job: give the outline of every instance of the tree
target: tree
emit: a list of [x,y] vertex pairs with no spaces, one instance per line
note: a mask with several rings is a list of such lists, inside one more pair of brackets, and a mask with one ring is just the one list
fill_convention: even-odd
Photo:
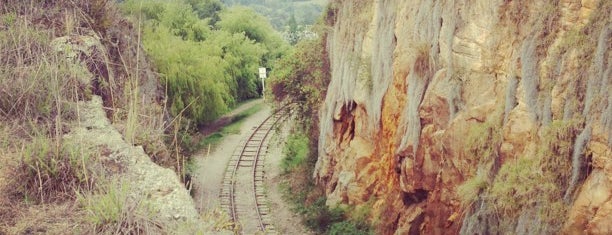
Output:
[[217,22],[217,28],[233,33],[242,33],[248,38],[264,45],[264,47],[267,51],[267,53],[263,55],[262,65],[266,67],[272,67],[275,61],[287,52],[289,48],[289,46],[281,37],[279,33],[275,31],[268,21],[262,16],[253,11],[252,9],[244,7],[237,6],[229,8],[221,14],[221,21]]
[[200,19],[208,19],[209,25],[214,26],[220,19],[219,12],[223,10],[223,3],[218,0],[186,0],[192,7],[197,14]]
[[[325,47],[325,41],[322,37],[314,40],[304,40],[298,43],[292,53],[282,59],[276,64],[274,72],[271,76],[270,81],[271,91],[278,102],[298,103],[297,111],[305,130],[313,131],[312,127],[318,118],[318,108],[321,102],[325,97],[325,93],[330,79],[329,68],[329,63]],[[311,136],[311,139],[316,139],[316,136]]]

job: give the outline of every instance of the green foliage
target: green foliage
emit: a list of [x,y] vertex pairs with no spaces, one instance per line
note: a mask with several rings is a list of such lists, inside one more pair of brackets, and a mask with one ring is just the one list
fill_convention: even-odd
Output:
[[204,19],[208,20],[209,25],[214,25],[220,20],[219,13],[225,6],[218,0],[186,0],[193,8],[197,14],[200,19]]
[[258,14],[249,8],[236,6],[228,9],[221,13],[221,21],[217,22],[217,28],[233,33],[244,33],[245,36],[250,39],[265,46],[267,52],[262,59],[262,65],[269,68],[273,66],[277,59],[284,55],[289,48],[289,45],[284,41],[282,39],[279,33],[275,31],[268,21],[262,16]]
[[563,193],[566,189],[571,175],[571,157],[573,140],[577,134],[578,123],[574,121],[560,121],[556,120],[542,129],[537,148],[533,154],[520,156],[514,159],[507,159],[498,171],[494,180],[487,180],[485,171],[479,171],[474,178],[468,180],[457,189],[465,205],[470,205],[480,199],[487,205],[494,205],[494,207],[481,207],[483,215],[492,218],[501,218],[499,227],[504,228],[519,218],[523,213],[531,213],[530,210],[534,210],[543,227],[550,228],[552,232],[558,230],[565,220],[562,215],[567,215],[568,206],[563,200]]
[[258,0],[221,0],[226,4],[230,6],[237,5],[242,5],[251,7],[260,14],[266,16],[270,21],[276,30],[280,31],[287,30],[287,28],[291,27],[291,16],[294,15],[296,23],[302,26],[314,25],[321,14],[325,5],[329,1],[325,0],[304,0],[298,1],[276,0],[268,0],[264,1]]
[[303,133],[297,132],[288,137],[283,153],[284,157],[281,167],[287,176],[281,184],[281,189],[286,200],[293,204],[293,210],[297,213],[303,216],[303,223],[308,227],[319,234],[371,234],[371,229],[367,221],[367,218],[370,212],[371,202],[358,208],[343,205],[331,208],[326,205],[326,198],[322,189],[315,186],[311,179],[312,172],[311,171],[314,166],[314,161],[310,161],[310,156],[309,139]]
[[457,193],[464,206],[469,206],[477,200],[482,191],[487,189],[488,185],[488,178],[485,171],[479,170],[475,176],[467,180],[463,183],[457,188]]
[[99,194],[79,195],[79,200],[87,213],[87,220],[97,226],[102,226],[111,223],[118,223],[121,219],[123,209],[124,211],[128,190],[127,184],[114,185],[108,184],[106,189]]
[[[271,91],[278,102],[296,103],[299,104],[296,108],[298,113],[297,117],[305,130],[310,130],[315,125],[318,118],[318,108],[321,101],[325,99],[326,90],[330,79],[329,66],[324,37],[313,40],[305,40],[297,44],[293,52],[278,62],[270,79],[270,83]],[[312,139],[317,137],[311,135]]]
[[308,204],[298,200],[295,200],[301,197],[299,196],[291,201],[295,204],[294,211],[300,214],[304,217],[304,224],[311,229],[319,234],[372,234],[371,228],[366,221],[365,214],[360,214],[365,210],[360,210],[344,205],[330,208],[325,205],[326,198],[323,196],[318,197],[312,203]]
[[166,84],[169,100],[171,114],[176,115],[181,114],[196,125],[210,122],[228,110],[229,106],[233,105],[234,97],[230,96],[230,89],[228,85],[230,77],[226,75],[222,69],[226,66],[226,62],[221,59],[221,48],[199,42],[182,40],[171,33],[169,29],[161,25],[155,28],[147,26],[144,33],[144,45],[149,53],[162,76],[162,84]]
[[[496,179],[491,188],[490,193],[494,199],[496,205],[503,214],[512,214],[521,209],[522,206],[529,205],[529,201],[535,199],[538,194],[543,192],[540,190],[548,190],[543,187],[546,183],[537,176],[542,174],[542,170],[538,168],[537,159],[527,157],[525,158],[521,158],[503,165],[500,170]],[[534,186],[539,185],[538,188]]]
[[572,152],[572,143],[575,136],[576,123],[572,122],[555,121],[549,126],[544,128],[539,148],[534,156],[523,156],[518,159],[505,164],[501,168],[494,182],[490,191],[491,198],[497,202],[502,212],[510,214],[519,210],[523,207],[534,203],[537,198],[542,199],[546,202],[553,203],[561,200],[561,195],[557,192],[563,192],[567,185],[571,172],[571,164],[569,160]]
[[353,223],[349,221],[341,221],[343,222],[339,222],[332,224],[329,230],[328,234],[331,235],[343,235],[347,234],[358,235],[366,235],[371,234],[370,232],[361,230]]
[[212,45],[216,45],[223,49],[223,59],[227,66],[224,72],[231,78],[233,78],[230,92],[233,97],[238,101],[242,101],[259,96],[259,91],[261,91],[261,84],[256,73],[260,64],[267,51],[262,44],[253,41],[246,37],[244,33],[240,32],[232,34],[225,31],[219,31],[209,39]]
[[301,165],[304,164],[309,154],[309,150],[308,146],[309,142],[308,138],[304,135],[300,134],[293,134],[287,138],[287,141],[283,153],[285,157],[283,159],[281,165],[282,170],[286,173],[291,171]]
[[315,200],[315,202],[309,205],[304,205],[297,211],[305,217],[305,224],[310,228],[317,232],[324,233],[332,223],[338,222],[342,220],[343,216],[343,212],[341,209],[337,208],[331,210],[325,205],[326,197],[320,197]]
[[[226,112],[238,102],[257,97],[262,89],[257,74],[257,68],[263,65],[269,67],[274,60],[283,55],[286,46],[264,18],[247,9],[239,8],[224,9],[218,0],[197,1],[193,0],[155,1],[130,0],[122,4],[124,12],[144,18],[143,42],[147,51],[152,58],[167,88],[171,114],[175,116],[182,115],[188,128],[206,125]],[[219,29],[210,28],[212,24],[216,25]]]
[[475,159],[481,163],[487,163],[499,156],[498,155],[498,146],[501,144],[502,140],[500,117],[500,113],[496,111],[496,113],[489,118],[488,118],[486,122],[473,125],[471,125],[467,133],[465,147],[465,154],[473,159]]

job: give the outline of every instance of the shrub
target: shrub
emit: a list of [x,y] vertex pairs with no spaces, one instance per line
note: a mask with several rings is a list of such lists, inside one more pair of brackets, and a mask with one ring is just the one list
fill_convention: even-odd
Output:
[[301,134],[293,134],[287,138],[287,141],[283,153],[285,157],[283,159],[281,165],[283,172],[287,173],[304,164],[309,154],[308,145],[309,141],[307,137]]
[[372,233],[365,231],[364,231],[360,229],[353,223],[349,221],[343,221],[336,223],[332,224],[329,230],[328,234],[331,235],[344,235],[348,234],[355,235],[367,235]]
[[[148,1],[130,0],[122,4],[124,12],[145,18],[143,39],[145,48],[153,60],[161,76],[162,83],[166,85],[171,115],[182,115],[185,120],[184,125],[185,129],[190,130],[206,125],[226,112],[237,103],[260,95],[262,88],[256,73],[259,66],[271,67],[273,62],[285,52],[286,45],[262,17],[246,9],[222,9],[217,1],[196,2],[190,0],[168,1]],[[210,29],[208,20],[215,20],[218,29]],[[217,21],[213,18],[221,16]]]
[[269,68],[273,66],[277,59],[281,58],[289,48],[288,42],[283,41],[280,34],[273,28],[268,20],[254,11],[246,7],[234,6],[220,13],[221,21],[217,22],[217,28],[233,33],[243,33],[247,38],[263,45],[268,52],[262,57],[262,63],[264,66]]
[[64,113],[63,104],[66,102],[75,101],[85,94],[86,85],[82,84],[73,69],[69,66],[67,61],[54,54],[49,48],[51,41],[51,32],[32,29],[27,27],[28,22],[19,19],[6,30],[0,31],[0,52],[3,56],[0,59],[0,105],[0,116],[16,120],[26,120],[49,121]]
[[488,212],[492,217],[505,218],[501,223],[510,223],[517,220],[522,214],[527,213],[531,210],[535,211],[543,226],[551,231],[558,231],[565,220],[562,216],[567,215],[568,205],[563,200],[563,193],[566,189],[571,175],[571,165],[572,143],[577,133],[576,129],[578,125],[575,121],[560,121],[556,120],[542,130],[538,148],[534,155],[521,156],[516,159],[511,160],[502,165],[495,179],[489,188],[483,191],[482,199],[488,204],[495,205],[495,209]]
[[291,202],[294,206],[294,211],[303,216],[303,222],[306,226],[320,234],[370,234],[370,227],[367,220],[372,201],[360,208],[348,207],[346,205],[330,208],[326,205],[326,198],[322,189],[314,185],[311,179],[312,171],[314,165],[314,161],[308,161],[310,156],[309,140],[306,136],[298,131],[289,136],[283,152],[284,158],[281,164],[284,174],[288,175],[281,184],[281,188],[285,199]]

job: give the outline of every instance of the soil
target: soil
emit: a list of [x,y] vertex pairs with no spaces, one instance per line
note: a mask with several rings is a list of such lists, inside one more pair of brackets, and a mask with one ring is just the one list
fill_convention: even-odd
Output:
[[[219,195],[226,166],[235,148],[239,146],[245,135],[250,133],[253,129],[270,115],[272,109],[267,105],[258,112],[246,118],[240,128],[240,134],[230,134],[225,136],[214,149],[209,152],[207,148],[193,156],[195,164],[195,168],[193,172],[192,179],[193,189],[192,193],[197,207],[201,214],[206,214],[212,211],[220,211],[220,204]],[[280,163],[282,159],[282,151],[284,144],[284,138],[288,133],[288,125],[282,125],[286,127],[274,132],[268,149],[268,153],[265,158],[266,170],[266,189],[273,219],[276,230],[281,234],[314,234],[306,229],[301,223],[300,216],[295,214],[290,210],[291,206],[282,199],[282,193],[279,188],[279,183],[281,180]],[[229,116],[237,114],[255,104],[251,103],[247,103],[232,112]]]
[[[236,147],[239,146],[244,134],[246,134],[263,121],[266,117],[270,115],[271,109],[269,106],[265,106],[260,111],[244,119],[240,129],[240,133],[236,134],[231,134],[225,135],[221,141],[217,144],[215,148],[210,150],[204,149],[192,156],[194,160],[194,168],[192,176],[192,183],[193,187],[192,192],[197,208],[201,213],[209,211],[219,210],[220,202],[218,197],[221,190],[222,182],[226,167],[231,156]],[[257,104],[254,102],[248,102],[224,117],[232,116]]]
[[271,140],[268,149],[268,153],[266,156],[266,184],[268,193],[267,197],[272,214],[272,221],[276,221],[275,227],[280,234],[315,234],[315,233],[306,228],[301,222],[301,217],[292,211],[291,212],[292,205],[288,204],[283,198],[283,193],[280,188],[280,184],[284,176],[282,175],[281,164],[283,157],[283,149],[286,142],[285,141],[290,132],[291,126],[291,122],[285,121],[282,125],[274,134],[275,134]]
[[225,126],[230,124],[235,116],[248,109],[258,104],[264,103],[262,99],[258,99],[249,101],[241,105],[227,114],[219,118],[212,123],[208,125],[199,128],[200,135],[206,136],[218,131]]

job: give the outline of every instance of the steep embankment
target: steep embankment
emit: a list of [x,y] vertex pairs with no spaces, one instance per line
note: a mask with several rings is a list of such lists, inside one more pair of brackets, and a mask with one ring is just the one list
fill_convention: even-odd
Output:
[[169,168],[181,163],[178,155],[171,155],[164,141],[170,123],[166,122],[164,93],[156,74],[152,71],[141,47],[139,30],[118,12],[114,1],[8,1],[0,1],[0,120],[0,234],[97,234],[164,233],[180,229],[178,233],[192,233],[203,228],[192,200],[176,173]]
[[355,0],[351,1],[332,1],[326,20],[330,28],[327,40],[332,76],[320,116],[319,157],[314,176],[326,190],[328,205],[346,204],[359,205],[374,200],[371,220],[382,234],[497,233],[530,233],[585,232],[601,234],[611,233],[612,188],[612,104],[610,71],[611,23],[612,2],[595,0],[581,1],[562,0],[544,1],[476,1],[456,0],[442,1]]

